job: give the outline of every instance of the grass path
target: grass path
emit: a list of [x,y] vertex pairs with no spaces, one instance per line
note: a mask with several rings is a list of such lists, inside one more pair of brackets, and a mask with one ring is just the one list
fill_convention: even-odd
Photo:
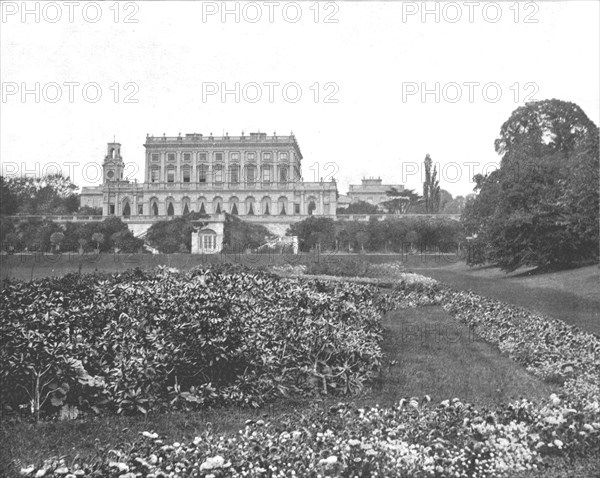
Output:
[[391,405],[404,397],[430,395],[435,403],[453,397],[482,406],[492,406],[522,397],[531,399],[546,398],[557,390],[531,375],[509,357],[501,355],[497,349],[474,336],[467,327],[459,323],[440,307],[422,307],[397,311],[387,314],[383,322],[386,332],[382,346],[387,362],[396,364],[387,366],[382,377],[377,381],[367,401],[385,405]]

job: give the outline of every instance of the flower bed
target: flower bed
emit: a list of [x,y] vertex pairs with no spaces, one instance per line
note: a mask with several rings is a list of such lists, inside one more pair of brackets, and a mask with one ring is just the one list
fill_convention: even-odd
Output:
[[97,462],[70,466],[59,460],[49,460],[40,467],[26,467],[21,472],[27,476],[81,476],[134,478],[138,476],[159,477],[307,477],[499,477],[505,474],[542,468],[550,457],[588,455],[600,451],[600,423],[593,411],[574,412],[556,397],[546,407],[537,408],[525,400],[505,406],[493,411],[479,410],[456,399],[431,406],[426,398],[400,401],[394,408],[358,409],[354,406],[342,403],[325,410],[316,408],[301,415],[289,416],[275,423],[249,420],[238,434],[217,435],[208,430],[188,443],[165,443],[156,433],[144,432],[138,441],[110,451],[104,459]]
[[560,320],[552,320],[521,308],[480,296],[469,291],[456,291],[445,288],[439,303],[460,321],[472,327],[474,333],[526,367],[529,372],[544,380],[563,385],[565,394],[572,400],[583,405],[592,404],[598,409],[600,398],[600,336],[585,332]]

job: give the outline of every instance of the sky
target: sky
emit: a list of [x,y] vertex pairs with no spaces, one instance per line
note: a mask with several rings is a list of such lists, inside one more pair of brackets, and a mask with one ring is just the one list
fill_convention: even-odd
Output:
[[337,179],[340,194],[364,177],[382,177],[384,184],[401,184],[421,192],[423,179],[422,162],[427,153],[438,166],[441,187],[455,196],[473,192],[472,175],[491,171],[499,164],[493,142],[510,113],[527,101],[556,98],[577,103],[597,125],[600,119],[600,3],[595,1],[541,2],[307,2],[28,2],[26,12],[21,2],[1,2],[0,45],[2,96],[0,106],[0,157],[3,175],[41,175],[60,171],[82,186],[99,184],[99,166],[113,137],[121,144],[129,178],[144,181],[144,137],[193,133],[235,136],[257,131],[282,135],[294,132],[303,154],[303,176],[306,181]]

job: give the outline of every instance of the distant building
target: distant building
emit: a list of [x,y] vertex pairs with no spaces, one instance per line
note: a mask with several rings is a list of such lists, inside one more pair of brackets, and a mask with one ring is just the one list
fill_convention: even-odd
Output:
[[173,137],[146,136],[145,179],[144,183],[131,182],[122,177],[125,166],[121,153],[121,143],[109,143],[103,165],[103,185],[82,188],[81,206],[101,207],[104,216],[120,216],[125,218],[146,217],[152,220],[185,214],[192,211],[210,214],[230,213],[245,216],[289,217],[293,222],[302,216],[315,215],[336,217],[336,182],[303,182],[301,172],[302,155],[295,136],[269,136],[265,133],[252,133],[248,136],[232,137],[228,135],[217,137],[195,134]]
[[337,206],[338,208],[342,207],[342,208],[346,207],[351,204],[352,201],[348,195],[339,194],[338,198],[337,199]]
[[392,184],[386,185],[382,183],[382,178],[363,178],[360,185],[349,185],[348,197],[351,203],[360,201],[364,201],[372,205],[381,206],[382,203],[391,199],[386,193],[388,191],[392,188],[396,188],[399,192],[404,190],[404,185]]

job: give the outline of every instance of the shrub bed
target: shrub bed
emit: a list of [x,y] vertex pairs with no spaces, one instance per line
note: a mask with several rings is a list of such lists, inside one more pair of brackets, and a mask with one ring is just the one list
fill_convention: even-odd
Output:
[[221,265],[183,273],[163,268],[150,272],[136,270],[119,274],[69,275],[59,279],[45,279],[27,283],[7,283],[0,297],[2,347],[0,359],[3,386],[0,396],[3,408],[29,407],[35,413],[78,413],[83,410],[99,412],[103,409],[124,413],[146,413],[149,409],[198,407],[227,404],[257,406],[281,396],[347,395],[358,391],[379,369],[381,357],[381,337],[380,314],[393,307],[390,299],[378,293],[376,286],[284,278],[231,265]]

